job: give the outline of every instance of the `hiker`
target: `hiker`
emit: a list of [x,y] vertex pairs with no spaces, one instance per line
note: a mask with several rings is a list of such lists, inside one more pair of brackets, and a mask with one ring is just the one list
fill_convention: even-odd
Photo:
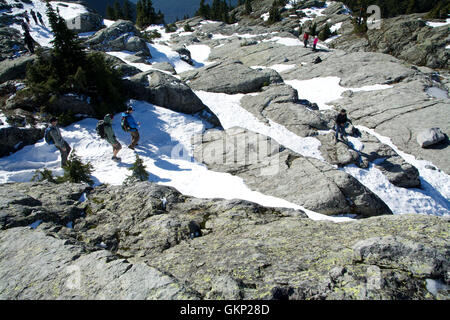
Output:
[[317,35],[316,35],[313,42],[313,51],[317,51],[316,48],[317,45],[319,40]]
[[30,12],[33,19],[34,20],[36,25],[38,25],[38,21],[35,13],[32,9]]
[[114,115],[110,114],[107,114],[104,118],[104,129],[105,139],[112,145],[113,149],[113,155],[112,160],[116,161],[120,161],[122,159],[118,157],[117,156],[118,153],[122,148],[121,144],[118,141],[114,133],[112,126],[112,122],[114,119]]
[[132,139],[132,143],[127,147],[133,150],[134,150],[140,138],[138,127],[140,124],[140,122],[136,122],[132,115],[133,110],[134,112],[133,107],[129,106],[126,112],[122,113],[122,129],[127,132],[130,132]]
[[29,26],[26,22],[25,20],[22,20],[21,26],[24,32],[28,32],[29,34]]
[[304,43],[304,47],[306,48],[308,44],[309,36],[310,35],[306,32],[305,32],[303,37]]
[[39,21],[42,26],[45,26],[45,23],[44,23],[42,15],[41,16],[40,12],[37,12],[37,16]]
[[24,36],[24,41],[29,50],[31,54],[34,54],[34,41],[29,32],[30,31],[25,31]]
[[25,19],[29,26],[30,22],[29,15],[28,16],[28,11],[25,11],[23,15]]
[[345,129],[347,121],[348,122],[353,123],[348,119],[347,114],[345,109],[342,109],[339,114],[336,118],[336,130],[335,137],[336,143],[338,140],[338,135],[340,132],[341,138],[344,142],[345,141],[344,137],[346,134]]
[[67,142],[62,138],[60,130],[57,125],[58,121],[55,117],[50,120],[50,126],[46,129],[46,133],[45,135],[47,141],[47,134],[49,135],[52,141],[56,148],[60,150],[61,156],[61,167],[64,167],[66,165],[68,157],[71,151],[71,148]]

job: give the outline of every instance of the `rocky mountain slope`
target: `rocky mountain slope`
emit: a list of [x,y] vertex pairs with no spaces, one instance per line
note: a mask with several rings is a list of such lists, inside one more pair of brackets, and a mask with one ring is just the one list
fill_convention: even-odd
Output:
[[[239,23],[231,25],[195,18],[177,23],[177,30],[168,34],[163,26],[150,26],[146,31],[158,35],[151,40],[128,21],[106,22],[102,29],[79,34],[87,51],[100,52],[121,74],[137,119],[142,122],[140,146],[135,150],[121,150],[122,163],[112,162],[110,145],[96,137],[94,111],[87,98],[68,93],[46,106],[55,112],[71,110],[76,119],[61,132],[84,162],[92,162],[94,185],[29,183],[36,169],[48,168],[60,176],[58,152],[42,140],[44,116],[41,103],[26,90],[25,76],[27,65],[37,57],[23,53],[18,36],[10,38],[0,66],[0,136],[2,140],[0,175],[0,297],[6,299],[91,299],[95,298],[126,299],[449,299],[449,257],[450,171],[448,137],[431,136],[432,147],[424,148],[417,138],[434,127],[449,134],[448,71],[413,64],[400,53],[393,55],[364,49],[364,42],[345,32],[351,16],[342,3],[313,1],[290,4],[283,10],[284,21],[268,26],[265,20],[269,1],[256,1],[251,17],[242,15],[242,8],[235,9]],[[326,21],[342,35],[331,43],[319,43],[318,52],[304,46],[297,36],[300,21],[307,27],[314,20],[321,29]],[[138,153],[150,173],[150,181],[126,187],[122,185]],[[334,120],[339,109],[346,108],[354,124],[348,127],[349,142],[334,142]],[[41,26],[33,26],[32,34],[47,53],[52,34]],[[447,52],[439,44],[429,57],[430,67],[443,69]],[[120,116],[112,125],[121,144],[126,145],[130,136],[120,129]],[[17,24],[1,27],[0,34],[17,34]],[[425,25],[423,29],[438,34],[436,42],[443,41],[441,29]],[[24,9],[10,7],[12,16]],[[194,30],[184,30],[186,23]]]
[[[2,212],[0,238],[0,298],[5,299],[359,299],[447,299],[449,249],[448,242],[449,219],[417,215],[380,217],[342,224],[312,221],[301,211],[269,208],[243,201],[209,200],[186,197],[173,189],[149,183],[141,183],[129,188],[100,186],[91,192],[85,202],[75,200],[89,188],[85,185],[66,185],[62,188],[45,183],[6,185],[0,186]],[[202,229],[200,237],[190,238],[192,224]],[[36,230],[25,226],[33,219],[42,219]],[[63,194],[55,192],[55,188],[66,190]],[[18,265],[26,267],[17,272]]]

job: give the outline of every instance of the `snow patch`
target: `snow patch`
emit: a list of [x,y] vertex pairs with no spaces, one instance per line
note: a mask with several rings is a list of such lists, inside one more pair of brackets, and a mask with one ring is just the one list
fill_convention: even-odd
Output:
[[350,90],[355,92],[362,91],[368,91],[383,90],[391,88],[393,86],[385,85],[374,85],[357,88],[347,88],[340,86],[341,79],[338,77],[320,77],[308,80],[293,80],[285,81],[285,83],[291,86],[298,91],[299,95],[302,99],[306,99],[313,103],[317,103],[320,110],[328,110],[333,108],[328,103],[340,98],[343,92]]
[[445,22],[435,22],[427,21],[426,24],[427,25],[433,28],[445,26],[450,24],[450,18],[447,18]]
[[241,107],[240,101],[244,95],[242,94],[231,95],[220,93],[213,93],[201,91],[195,91],[196,95],[202,100],[219,119],[225,130],[235,127],[240,127],[270,137],[282,145],[306,157],[312,157],[324,161],[319,148],[322,145],[318,139],[311,137],[303,138],[291,132],[283,126],[271,121],[267,125],[260,121],[248,111]]
[[301,41],[300,40],[296,38],[292,38],[280,37],[277,36],[270,39],[263,40],[263,42],[274,42],[282,45],[289,46],[299,46],[303,45]]
[[427,89],[426,92],[429,96],[439,99],[443,99],[448,100],[449,98],[448,92],[442,89],[435,87],[431,87]]

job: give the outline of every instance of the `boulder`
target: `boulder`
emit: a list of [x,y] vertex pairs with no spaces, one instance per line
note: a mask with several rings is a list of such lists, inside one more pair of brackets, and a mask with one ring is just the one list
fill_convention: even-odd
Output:
[[19,53],[26,50],[21,33],[16,29],[8,27],[0,27],[0,61],[13,57],[17,57]]
[[8,128],[0,128],[0,141],[3,141],[0,145],[0,157],[6,156],[19,150],[28,145],[33,145],[44,137],[44,129],[30,128],[6,127]]
[[144,100],[153,104],[170,109],[175,111],[189,114],[193,114],[201,111],[207,109],[207,108],[188,86],[176,78],[163,72],[155,70],[151,70],[149,71],[140,73],[125,81],[125,85],[131,98],[139,100]]
[[298,100],[298,92],[290,86],[283,84],[277,84],[262,88],[262,92],[257,95],[247,95],[242,98],[240,102],[242,107],[251,113],[260,120],[269,124],[269,120],[282,125],[292,132],[302,137],[311,136],[317,134],[317,130],[324,130],[328,129],[327,121],[320,112],[308,108]]
[[[436,69],[449,69],[449,53],[446,47],[448,43],[448,26],[433,28],[426,24],[425,14],[413,14],[411,15],[403,15],[393,18],[384,19],[381,25],[381,29],[375,29],[367,31],[367,40],[358,49],[362,51],[378,52],[390,54],[415,65],[425,66]],[[352,28],[346,28],[344,33],[341,32],[342,36],[333,42],[333,47],[345,50],[351,52],[355,45],[355,38]]]
[[[321,13],[324,14],[326,16],[329,16],[342,14],[346,12],[346,10],[343,3],[341,2],[333,2],[327,6],[327,8]],[[328,18],[330,17],[326,17]]]
[[[128,300],[159,300],[198,299],[199,295],[171,276],[142,263],[132,264],[125,259],[121,259],[105,250],[87,253],[82,245],[69,243],[65,240],[47,236],[41,231],[34,231],[23,227],[8,230],[0,233],[0,299],[26,300],[33,299],[42,300],[95,299]],[[17,266],[21,266],[21,272],[17,274]]]
[[78,95],[70,94],[66,94],[68,95],[61,96],[53,100],[47,107],[47,111],[53,114],[59,114],[70,113],[74,115],[79,114],[94,117],[97,115],[96,111],[92,105],[89,102],[87,97],[82,97]]
[[170,63],[166,62],[161,62],[163,63],[156,63],[152,64],[153,68],[163,71],[169,72],[170,74],[174,75],[178,74],[177,73],[175,69]]
[[[97,246],[102,243],[110,250],[125,258],[144,257],[147,262],[167,249],[185,241],[204,236],[219,229],[222,224],[236,223],[245,223],[248,218],[250,223],[257,221],[274,221],[276,214],[297,216],[301,218],[307,217],[303,212],[287,209],[278,209],[264,208],[256,204],[238,200],[204,200],[183,196],[173,188],[165,187],[145,182],[126,187],[99,187],[89,194],[86,209],[87,214],[86,219],[80,219],[75,222],[74,229],[78,234],[83,234],[83,242],[90,246]],[[199,234],[192,238],[190,225],[196,225],[200,230]],[[236,217],[233,212],[240,212]]]
[[34,55],[30,56],[24,56],[11,60],[5,60],[0,63],[0,84],[7,81],[12,80],[24,79],[26,75],[26,72],[28,64],[33,64],[37,57],[37,56]]
[[90,12],[86,12],[79,15],[72,19],[65,20],[69,29],[77,33],[85,33],[100,30],[103,26],[103,19],[101,15],[94,13]]
[[341,141],[336,142],[334,133],[330,134],[317,136],[317,138],[321,143],[320,149],[321,153],[327,162],[331,164],[336,165],[339,167],[344,167],[351,164],[360,165],[360,155],[354,150],[350,148],[344,143]]
[[448,137],[443,133],[441,129],[437,128],[430,128],[432,129],[428,129],[421,132],[417,135],[417,141],[419,145],[423,148],[429,147],[444,141],[448,139]]
[[93,49],[103,51],[120,51],[125,50],[135,52],[139,52],[141,51],[145,53],[147,57],[151,57],[150,51],[145,41],[139,37],[139,32],[131,21],[119,20],[109,27],[99,31],[91,38],[86,41],[86,45]]
[[124,62],[120,59],[114,56],[105,53],[100,51],[96,51],[96,52],[101,54],[104,58],[106,62],[121,73],[123,77],[130,77],[142,72],[141,70]]
[[210,92],[225,93],[230,94],[258,92],[262,87],[270,85],[272,83],[281,83],[283,79],[274,71],[258,71],[245,66],[239,61],[227,61],[212,64],[193,71],[186,72],[180,75],[182,80],[186,82],[190,87],[196,90],[201,90]]
[[183,46],[179,47],[177,47],[172,50],[176,52],[180,55],[181,60],[182,60],[191,65],[194,65],[194,63],[192,60],[191,53],[188,49]]
[[412,165],[408,163],[402,158],[389,146],[380,142],[377,138],[364,132],[359,140],[363,145],[363,149],[357,152],[346,144],[340,141],[336,143],[334,133],[323,135],[317,137],[321,142],[320,151],[328,163],[342,167],[352,164],[356,165],[362,168],[368,168],[370,163],[375,164],[375,167],[382,171],[382,172],[391,183],[398,187],[407,188],[421,188],[420,175],[418,169]]

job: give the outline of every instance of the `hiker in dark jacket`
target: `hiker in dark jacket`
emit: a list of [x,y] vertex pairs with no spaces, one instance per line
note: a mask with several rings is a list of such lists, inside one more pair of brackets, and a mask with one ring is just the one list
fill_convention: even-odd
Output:
[[41,25],[44,26],[45,26],[45,23],[44,23],[42,15],[41,16],[40,12],[37,12],[37,16]]
[[31,9],[30,13],[32,17],[35,22],[36,26],[38,23],[38,19],[37,21],[36,13],[32,10]]
[[336,129],[335,138],[337,142],[338,140],[338,136],[340,132],[341,139],[344,140],[344,136],[346,135],[345,128],[347,122],[351,122],[350,123],[352,122],[348,119],[347,114],[345,109],[342,109],[338,116],[336,118]]
[[27,9],[23,14],[24,17],[27,23],[30,24],[30,21]]
[[24,41],[27,47],[31,54],[34,54],[34,39],[33,39],[28,31],[25,31],[24,36]]
[[68,157],[71,151],[71,148],[67,142],[63,139],[59,128],[57,125],[58,121],[55,117],[50,120],[50,128],[51,128],[49,133],[54,143],[54,144],[61,154],[61,167],[64,167],[66,165]]
[[118,141],[114,133],[112,126],[112,122],[114,118],[114,115],[107,114],[104,118],[104,127],[105,139],[112,145],[113,149],[113,155],[112,160],[116,161],[120,161],[122,159],[118,157],[117,156],[118,153],[122,148],[121,144]]
[[22,20],[21,26],[24,32],[28,32],[29,34],[29,27],[25,20]]
[[125,117],[127,122],[128,131],[130,132],[132,139],[131,144],[127,147],[133,150],[138,144],[140,137],[138,129],[138,126],[141,124],[138,122],[136,122],[132,115],[133,110],[134,111],[132,107],[128,107],[127,111],[123,113],[122,112],[122,117]]

